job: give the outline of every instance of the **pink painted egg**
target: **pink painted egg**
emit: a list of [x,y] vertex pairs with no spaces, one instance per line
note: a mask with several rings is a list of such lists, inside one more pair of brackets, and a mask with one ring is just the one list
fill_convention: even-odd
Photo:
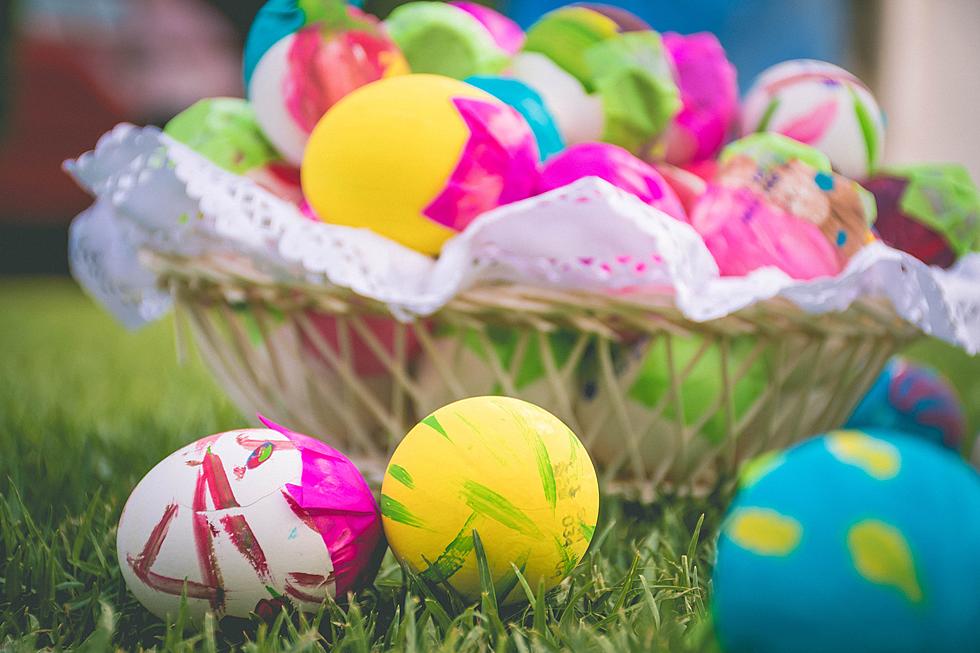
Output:
[[839,274],[862,247],[874,239],[870,227],[875,215],[873,198],[854,181],[832,172],[827,158],[816,150],[779,134],[754,134],[730,144],[722,153],[718,170],[690,213],[691,223],[702,236],[724,275],[744,275],[758,268],[774,266],[796,279],[808,279]]
[[781,209],[750,188],[735,188],[713,184],[699,200],[691,215],[691,223],[701,235],[717,263],[722,274],[728,276],[741,276],[763,267],[777,267],[796,279],[809,279],[836,274],[840,270],[833,247],[826,240],[818,227]]
[[548,160],[541,173],[539,191],[544,192],[565,186],[584,177],[598,177],[634,195],[649,205],[662,211],[679,220],[686,221],[687,216],[680,199],[662,175],[650,165],[620,147],[605,143],[583,143],[569,148]]
[[161,618],[179,612],[182,593],[186,593],[188,615],[198,620],[209,610],[220,616],[247,617],[251,612],[261,613],[273,605],[290,604],[304,611],[316,611],[326,597],[339,597],[373,579],[383,541],[379,510],[369,487],[355,466],[342,454],[319,441],[264,420],[268,428],[235,430],[208,436],[173,453],[147,473],[130,495],[120,519],[117,537],[118,558],[126,586],[147,609]]
[[353,7],[347,7],[330,0],[270,0],[259,12],[249,34],[245,50],[245,82],[248,99],[265,134],[286,160],[295,165],[300,165],[310,132],[327,110],[353,90],[380,79],[409,72],[407,63],[378,20]]
[[714,34],[705,32],[687,35],[668,33],[663,34],[663,43],[674,68],[674,74],[680,91],[682,106],[680,112],[674,117],[668,130],[666,156],[668,162],[678,165],[710,160],[718,154],[726,140],[738,114],[738,92],[736,71]]
[[651,163],[678,197],[686,212],[691,213],[699,198],[707,191],[707,183],[705,178],[688,169],[675,166],[662,161]]

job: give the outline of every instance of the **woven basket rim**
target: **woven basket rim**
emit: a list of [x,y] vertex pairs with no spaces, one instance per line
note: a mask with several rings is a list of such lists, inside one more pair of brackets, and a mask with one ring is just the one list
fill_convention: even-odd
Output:
[[[546,333],[563,327],[598,334],[620,341],[625,334],[672,332],[679,337],[696,333],[728,336],[761,335],[776,337],[787,330],[812,334],[861,337],[876,336],[907,342],[923,335],[920,329],[901,318],[885,297],[861,297],[843,311],[818,314],[808,313],[784,297],[771,297],[723,317],[700,322],[687,318],[675,304],[673,293],[665,289],[611,293],[546,287],[502,282],[482,285],[463,291],[434,313],[440,320],[461,325],[484,323],[508,325],[530,325]],[[187,257],[166,255],[144,249],[140,252],[141,260],[158,275],[161,285],[183,301],[245,305],[257,302],[283,312],[311,310],[334,315],[392,315],[384,303],[336,285],[277,279],[255,268],[247,258],[238,256]]]
[[[468,289],[430,316],[393,325],[389,337],[374,330],[367,318],[392,315],[385,305],[333,285],[278,280],[259,271],[242,255],[197,259],[160,257],[147,253],[148,261],[175,299],[175,336],[179,353],[190,341],[243,413],[272,415],[304,432],[328,436],[366,471],[378,472],[409,428],[435,407],[468,396],[503,394],[533,402],[554,413],[579,435],[595,461],[603,483],[646,502],[655,487],[698,493],[719,480],[731,480],[739,463],[770,448],[786,446],[804,436],[841,425],[890,356],[921,333],[898,316],[885,299],[863,298],[842,312],[812,315],[783,299],[768,300],[721,319],[700,323],[684,318],[668,292],[613,294],[502,284]],[[657,365],[649,402],[634,402],[631,392],[652,351]],[[384,369],[375,373],[358,370],[359,351],[371,353]],[[513,347],[502,353],[493,341],[498,326],[513,332]],[[530,357],[541,365],[535,382],[522,386],[519,380]],[[705,401],[689,408],[684,397],[702,391]],[[715,380],[703,385],[704,372]]]

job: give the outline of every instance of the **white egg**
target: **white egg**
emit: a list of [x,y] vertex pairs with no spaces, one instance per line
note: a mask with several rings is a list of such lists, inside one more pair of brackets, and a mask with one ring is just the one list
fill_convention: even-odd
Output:
[[580,82],[553,62],[550,58],[542,54],[533,52],[524,52],[515,57],[512,64],[512,75],[517,79],[527,84],[539,93],[555,119],[567,145],[571,146],[579,143],[601,141],[604,132],[605,118],[601,97],[597,95],[589,95]]
[[873,170],[881,156],[884,139],[884,117],[874,98],[861,81],[846,70],[825,62],[810,60],[791,60],[773,66],[758,77],[747,94],[743,105],[741,131],[743,136],[760,130],[781,133],[826,153],[835,168],[844,175],[856,179],[863,179]]
[[303,130],[290,113],[285,101],[286,96],[285,87],[289,73],[289,54],[295,39],[295,34],[291,34],[277,41],[262,57],[256,66],[247,90],[247,96],[254,110],[257,120],[266,136],[287,161],[297,166],[301,164],[309,134]]
[[[182,593],[186,591],[188,616],[197,621],[208,609],[220,616],[246,617],[252,612],[262,612],[263,604],[272,601],[288,602],[303,610],[316,610],[326,596],[335,596],[341,573],[330,555],[351,544],[331,540],[324,523],[333,524],[330,508],[321,501],[322,512],[307,510],[311,501],[304,493],[327,496],[327,486],[338,498],[338,503],[356,517],[338,517],[337,526],[349,527],[348,541],[359,535],[365,548],[376,544],[380,537],[380,519],[366,485],[348,461],[328,447],[304,436],[267,429],[245,429],[208,436],[171,454],[151,470],[134,489],[122,513],[117,534],[118,559],[126,585],[146,608],[161,618],[178,613]],[[310,476],[308,454],[318,461],[333,454],[337,456]],[[346,549],[345,559],[366,559],[370,554]]]

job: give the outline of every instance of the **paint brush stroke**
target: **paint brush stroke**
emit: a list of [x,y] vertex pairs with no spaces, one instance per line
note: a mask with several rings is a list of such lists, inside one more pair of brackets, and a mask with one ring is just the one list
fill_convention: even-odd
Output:
[[869,519],[857,523],[849,530],[847,540],[849,550],[857,572],[869,582],[891,587],[901,592],[910,603],[920,603],[923,599],[923,591],[917,575],[913,555],[906,540],[900,531],[891,525],[877,520]]
[[415,489],[414,481],[410,473],[402,466],[395,464],[390,464],[388,471],[389,475],[406,487],[410,489]]
[[782,134],[804,144],[811,144],[819,140],[825,135],[836,115],[838,108],[838,103],[836,99],[831,99],[815,107],[812,111],[795,119],[778,130]]
[[211,586],[189,580],[167,577],[152,571],[152,567],[157,558],[170,526],[179,509],[176,503],[172,503],[166,507],[160,520],[153,528],[141,552],[135,556],[127,555],[127,561],[136,577],[151,588],[170,595],[179,596],[186,592],[186,597],[209,600],[214,607],[221,604],[223,592],[220,587]]
[[395,522],[417,528],[423,528],[424,522],[413,514],[408,508],[396,500],[382,493],[381,498],[381,512],[382,516]]
[[428,426],[436,431],[446,439],[452,442],[448,435],[444,428],[437,419],[435,415],[431,415],[422,420],[422,423]]
[[528,537],[537,539],[544,536],[535,523],[525,514],[504,497],[485,486],[473,481],[464,481],[462,491],[462,496],[467,505],[476,513],[490,518]]
[[[206,479],[203,464],[197,478],[192,506],[194,511],[192,522],[193,531],[199,567],[205,585],[219,588],[223,586],[222,580],[213,543],[214,532],[206,513]],[[216,610],[223,604],[223,599],[219,594],[210,599],[212,609]]]
[[473,524],[477,517],[477,513],[471,513],[458,533],[441,554],[420,573],[420,577],[427,581],[435,583],[442,583],[450,578],[461,569],[467,559],[474,549],[474,541],[471,533]]
[[218,510],[240,506],[235,497],[219,456],[213,453],[209,447],[206,452],[202,464],[202,472],[205,483],[210,493],[214,506]]
[[481,214],[499,206],[527,198],[532,194],[537,182],[538,147],[533,134],[522,116],[513,108],[503,104],[468,98],[454,98],[453,101],[470,134],[459,161],[441,193],[424,209],[423,214],[434,222],[456,231],[461,231]]
[[220,518],[220,522],[236,548],[255,571],[259,578],[270,583],[272,579],[264,552],[258,541],[243,515],[227,515]]

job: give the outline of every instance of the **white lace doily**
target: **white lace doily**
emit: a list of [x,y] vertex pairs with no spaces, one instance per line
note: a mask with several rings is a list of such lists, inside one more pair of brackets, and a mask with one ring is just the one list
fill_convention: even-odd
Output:
[[745,277],[720,277],[714,260],[695,231],[599,179],[586,179],[562,189],[487,213],[446,245],[437,261],[368,231],[315,222],[303,217],[295,206],[274,196],[246,178],[226,172],[154,128],[120,125],[101,139],[95,150],[65,164],[66,170],[97,198],[95,204],[72,223],[70,254],[73,272],[85,288],[130,327],[161,317],[170,301],[136,257],[140,248],[181,255],[228,251],[247,254],[260,269],[284,281],[299,279],[344,287],[387,304],[401,320],[432,314],[461,291],[484,282],[501,280],[602,291],[651,286],[673,289],[678,308],[693,321],[713,320],[777,295],[812,313],[840,311],[862,296],[888,297],[897,313],[926,332],[975,353],[980,349],[980,254],[969,255],[950,271],[929,267],[910,256],[878,243],[863,248],[840,275],[801,283],[774,268],[760,269]]

